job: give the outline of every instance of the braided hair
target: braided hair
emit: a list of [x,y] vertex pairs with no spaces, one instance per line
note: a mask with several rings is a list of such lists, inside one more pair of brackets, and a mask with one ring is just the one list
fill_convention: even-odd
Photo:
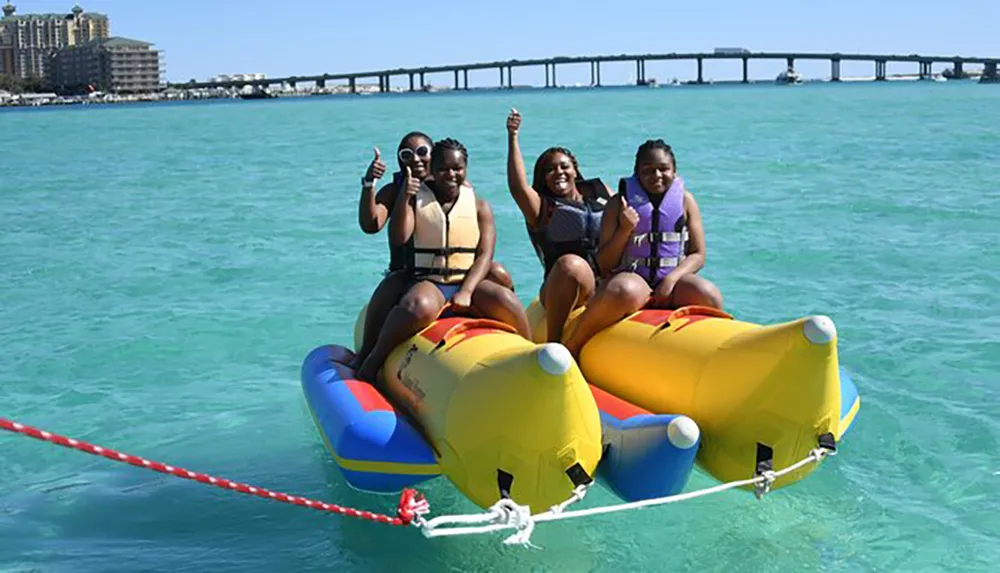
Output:
[[460,153],[464,161],[468,164],[468,153],[466,148],[460,141],[450,138],[445,138],[434,143],[431,155],[431,167],[433,171],[435,165],[439,165],[442,154],[446,151],[456,151]]
[[675,170],[677,169],[677,162],[671,147],[661,139],[657,139],[655,140],[648,140],[639,146],[635,158],[634,172],[638,174],[639,163],[643,157],[656,150],[660,150],[667,154],[671,159]]
[[546,167],[548,163],[555,155],[560,154],[567,156],[570,160],[576,172],[576,180],[580,181],[583,177],[579,168],[577,159],[569,149],[562,147],[550,147],[541,154],[536,161],[533,170],[533,177],[532,188],[536,190],[540,194],[551,197],[555,195],[547,186],[545,175]]

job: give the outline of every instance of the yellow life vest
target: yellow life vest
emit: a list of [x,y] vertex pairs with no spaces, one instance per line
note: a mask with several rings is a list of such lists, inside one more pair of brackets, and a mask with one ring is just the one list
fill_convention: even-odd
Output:
[[475,260],[480,237],[476,196],[472,185],[463,184],[456,199],[448,213],[444,212],[433,191],[426,185],[422,184],[416,195],[415,212],[415,224],[411,241],[411,271],[415,277],[438,283],[461,283]]

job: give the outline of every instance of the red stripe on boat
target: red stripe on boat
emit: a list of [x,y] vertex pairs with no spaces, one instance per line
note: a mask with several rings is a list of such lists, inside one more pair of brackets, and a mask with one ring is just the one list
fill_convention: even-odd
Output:
[[657,327],[669,321],[674,311],[669,310],[649,309],[645,309],[638,312],[627,320],[642,323]]
[[465,320],[469,320],[468,318],[460,317],[448,317],[450,318],[439,319],[430,326],[420,333],[421,337],[434,344],[440,343],[444,338],[448,331],[456,325]]
[[364,412],[381,411],[393,411],[392,407],[384,397],[370,384],[366,382],[353,379],[345,379],[344,384],[355,398]]
[[589,385],[599,410],[619,420],[625,420],[637,415],[650,414],[650,412],[644,409],[611,394],[593,385]]

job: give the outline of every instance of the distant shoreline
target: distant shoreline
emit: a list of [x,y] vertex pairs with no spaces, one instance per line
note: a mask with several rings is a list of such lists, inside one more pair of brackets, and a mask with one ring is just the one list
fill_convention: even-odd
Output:
[[[74,106],[95,106],[104,107],[113,105],[208,101],[243,100],[295,99],[318,96],[322,97],[345,96],[361,97],[412,94],[458,93],[539,90],[543,91],[564,90],[609,90],[636,89],[640,90],[721,86],[758,86],[795,87],[773,80],[751,80],[746,83],[739,80],[706,81],[702,83],[694,81],[679,81],[675,78],[668,83],[659,83],[654,80],[644,85],[624,84],[595,86],[580,83],[550,87],[527,85],[516,85],[512,87],[484,86],[457,90],[450,86],[430,86],[422,90],[410,90],[404,87],[394,87],[386,91],[380,91],[377,84],[358,85],[355,93],[351,93],[347,86],[338,85],[327,88],[305,88],[301,90],[282,89],[253,94],[249,93],[240,94],[237,90],[221,88],[192,90],[173,85],[160,92],[125,95],[108,94],[84,96],[60,96],[53,93],[15,94],[0,97],[0,109],[23,109]],[[886,82],[877,82],[874,76],[841,77],[838,83],[827,79],[803,79],[799,85],[814,84],[838,84],[917,82],[922,83],[982,83],[976,78],[954,79],[945,80],[921,78],[915,74],[898,74],[887,76]]]

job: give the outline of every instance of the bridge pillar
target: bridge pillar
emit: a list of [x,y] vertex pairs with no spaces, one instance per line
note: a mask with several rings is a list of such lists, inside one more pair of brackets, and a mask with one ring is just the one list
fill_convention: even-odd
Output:
[[558,87],[558,85],[556,77],[556,65],[553,61],[552,66],[552,86],[553,88]]
[[592,87],[596,86],[596,77],[595,62],[590,60],[590,86]]
[[390,84],[390,77],[387,73],[384,78],[385,92],[389,92],[391,87]]
[[504,69],[503,65],[498,67],[499,75],[499,87],[502,88],[504,87]]
[[550,87],[550,76],[549,65],[550,64],[546,63],[544,64],[545,70],[545,86],[546,88]]
[[794,71],[794,58],[790,57],[789,57],[787,58],[786,59],[786,69],[789,70]]
[[601,64],[600,60],[595,62],[596,74],[596,84],[598,87],[601,86]]
[[413,74],[412,72],[408,74],[409,78],[409,91],[411,92],[415,91],[415,85],[414,72]]
[[454,90],[459,90],[459,70],[455,68],[454,73]]
[[886,60],[875,60],[875,81],[886,81]]
[[993,61],[984,63],[984,67],[983,74],[980,80],[993,81],[997,81],[1000,77],[998,77],[998,65],[996,61]]
[[349,86],[349,92],[353,94],[357,92],[356,85],[356,77],[351,76],[348,80]]
[[840,82],[840,69],[841,59],[831,59],[831,82]]
[[512,66],[508,66],[507,69],[507,87],[511,89],[512,89]]
[[697,60],[697,84],[704,84],[703,71],[703,58],[699,57]]
[[636,85],[643,85],[644,81],[643,78],[642,61],[638,58],[635,63],[636,63]]
[[463,74],[464,90],[468,90],[469,89],[468,80],[468,69],[463,69]]
[[953,77],[956,79],[964,79],[963,62],[961,61],[956,61],[953,65]]
[[749,82],[748,73],[748,63],[749,59],[745,57],[742,60],[742,83],[746,84]]
[[315,82],[316,87],[319,89],[325,89],[326,85],[325,79],[320,79]]
[[288,82],[289,87],[294,91],[296,88],[296,81],[292,80]]
[[920,61],[919,64],[919,70],[918,74],[920,79],[928,79],[931,75],[931,62]]
[[425,89],[426,86],[425,81],[425,73],[420,71],[419,76],[419,81],[421,90]]

